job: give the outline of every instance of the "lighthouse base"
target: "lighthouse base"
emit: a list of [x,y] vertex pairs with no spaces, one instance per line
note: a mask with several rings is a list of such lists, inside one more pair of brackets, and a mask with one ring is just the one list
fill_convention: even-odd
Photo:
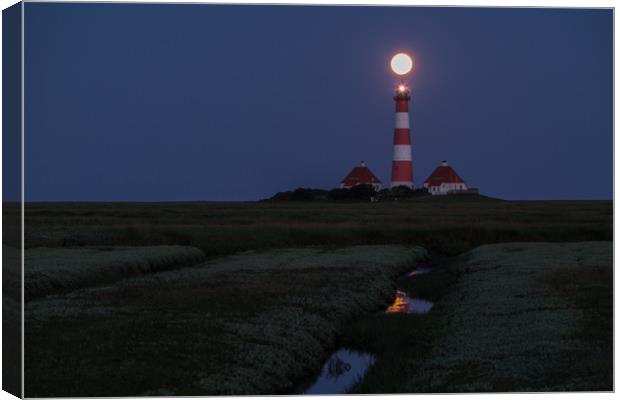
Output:
[[394,188],[400,186],[405,186],[411,188],[409,189],[414,189],[414,185],[413,182],[409,181],[395,181],[391,182],[391,188]]

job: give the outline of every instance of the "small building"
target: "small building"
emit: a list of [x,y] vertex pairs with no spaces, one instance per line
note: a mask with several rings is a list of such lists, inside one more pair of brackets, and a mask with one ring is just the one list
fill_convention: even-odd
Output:
[[424,187],[427,188],[431,195],[443,195],[464,192],[468,192],[467,186],[463,180],[445,160],[431,173],[431,175],[424,181]]
[[373,174],[363,161],[362,161],[360,166],[355,167],[351,170],[341,182],[339,187],[348,189],[357,185],[366,184],[370,185],[377,191],[381,190],[382,184],[380,180]]

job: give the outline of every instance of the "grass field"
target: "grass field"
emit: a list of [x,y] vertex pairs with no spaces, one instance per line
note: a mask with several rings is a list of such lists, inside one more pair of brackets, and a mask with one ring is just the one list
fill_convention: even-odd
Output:
[[375,353],[379,358],[366,377],[354,390],[360,393],[402,393],[542,391],[613,391],[613,297],[612,244],[608,242],[585,242],[581,243],[516,243],[482,246],[424,275],[401,278],[400,286],[408,288],[411,294],[436,301],[433,309],[426,315],[371,315],[346,328],[344,342],[350,347]]
[[2,330],[3,334],[2,349],[2,363],[6,367],[2,368],[3,389],[12,393],[21,393],[21,388],[22,332],[21,328],[22,314],[21,291],[21,255],[18,249],[3,245],[2,252],[2,283],[3,287],[2,302]]
[[42,247],[29,249],[25,257],[25,301],[51,294],[70,291],[88,286],[94,286],[116,281],[130,276],[171,269],[192,265],[204,260],[205,256],[201,250],[185,246],[116,247],[60,248],[48,248]]
[[[297,381],[317,370],[344,324],[365,313],[376,311],[394,296],[394,279],[428,254],[422,249],[399,246],[359,246],[330,251],[318,249],[294,249],[237,255],[179,270],[162,272],[124,280],[111,285],[84,289],[28,302],[26,308],[26,395],[31,397],[234,394],[285,393],[293,389]],[[77,262],[81,258],[80,250],[74,250]]]
[[33,203],[26,206],[26,247],[38,247],[130,245],[181,245],[198,247],[209,256],[232,254],[240,251],[313,245],[324,246],[337,246],[367,244],[394,244],[421,245],[432,253],[456,255],[483,244],[512,241],[567,241],[612,240],[612,201],[497,201],[486,199],[440,198],[434,197],[402,202],[370,203],[286,202],[222,203]]
[[[353,390],[362,393],[494,390],[608,390],[611,386],[607,365],[611,352],[611,272],[613,212],[612,201],[496,201],[488,199],[444,197],[385,203],[273,202],[241,203],[35,203],[26,205],[26,255],[33,267],[73,274],[68,278],[54,277],[65,285],[61,291],[42,292],[26,304],[26,396],[69,396],[162,394],[289,393],[319,370],[328,353],[341,345],[375,354],[378,362]],[[396,284],[410,294],[436,302],[426,315],[387,315],[380,312],[394,297]],[[432,273],[411,277],[397,277],[426,255],[425,247],[436,265]],[[183,253],[190,247],[197,258],[181,261],[165,255],[174,248]],[[105,259],[106,252],[123,250],[124,257]],[[563,374],[570,362],[582,362],[571,374]],[[527,337],[537,339],[522,348],[515,346]],[[165,261],[140,262],[143,256]],[[51,254],[61,261],[49,265]]]

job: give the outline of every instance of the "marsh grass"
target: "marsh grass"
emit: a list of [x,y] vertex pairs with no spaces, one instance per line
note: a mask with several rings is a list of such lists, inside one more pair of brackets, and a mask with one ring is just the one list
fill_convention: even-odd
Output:
[[2,330],[4,335],[2,342],[2,362],[5,367],[2,370],[3,389],[13,394],[17,394],[21,393],[21,385],[22,345],[21,341],[22,335],[21,327],[22,315],[21,290],[21,257],[20,250],[3,244],[2,251]]
[[[92,279],[93,286],[29,301],[26,310],[26,396],[265,394],[286,393],[295,390],[295,382],[313,376],[338,339],[349,347],[378,354],[376,364],[354,390],[361,393],[496,390],[552,390],[608,388],[609,341],[611,311],[609,307],[611,251],[608,244],[561,244],[570,241],[613,240],[612,201],[484,201],[474,198],[432,198],[400,202],[378,203],[281,202],[235,203],[27,203],[25,248],[48,247],[72,252],[104,247],[191,246],[201,250],[209,260],[193,268],[143,274],[127,279],[122,267],[112,280]],[[393,300],[396,279],[413,296],[435,301],[435,307],[426,315],[384,315],[380,308]],[[411,246],[422,245],[437,259],[448,256],[432,273],[403,278],[424,252]],[[573,373],[561,373],[576,363],[582,363]],[[521,242],[480,247],[490,243]]]
[[116,246],[112,247],[86,247],[70,249],[66,248],[31,248],[26,251],[24,261],[25,301],[51,294],[69,291],[83,287],[110,283],[130,276],[149,273],[191,265],[205,260],[205,255],[200,249],[183,246],[167,246],[127,247]]
[[284,202],[228,203],[32,203],[26,204],[26,247],[62,247],[119,245],[126,246],[179,245],[199,247],[209,256],[227,255],[242,251],[289,247],[374,244],[422,245],[432,253],[456,255],[483,244],[514,241],[558,241],[612,240],[612,203],[608,201],[489,201],[461,198],[434,198],[401,202],[375,203]]
[[[375,315],[362,320],[345,330],[343,342],[362,351],[373,351],[378,359],[362,382],[352,390],[359,393],[412,393],[510,391],[608,391],[613,389],[612,242],[558,243],[516,243],[482,246],[445,265],[443,274],[434,275],[437,271],[409,278],[409,290],[416,291],[416,280],[420,282],[426,295],[433,296],[434,285],[436,304],[429,313],[421,316],[403,315]],[[445,277],[457,277],[446,282]]]
[[26,304],[26,396],[123,396],[147,394],[189,395],[286,393],[292,391],[299,380],[319,369],[323,360],[335,345],[334,341],[342,326],[367,313],[377,311],[392,299],[395,278],[428,255],[423,249],[392,245],[388,246],[359,246],[336,249],[308,248],[239,254],[188,268],[149,274],[120,281],[110,285],[84,289],[31,301]]

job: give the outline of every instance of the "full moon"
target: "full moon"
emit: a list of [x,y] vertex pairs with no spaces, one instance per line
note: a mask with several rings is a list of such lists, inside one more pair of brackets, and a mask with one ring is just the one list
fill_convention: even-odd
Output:
[[392,57],[390,65],[394,73],[398,75],[403,76],[407,74],[413,70],[413,59],[408,55],[404,53],[398,53]]

